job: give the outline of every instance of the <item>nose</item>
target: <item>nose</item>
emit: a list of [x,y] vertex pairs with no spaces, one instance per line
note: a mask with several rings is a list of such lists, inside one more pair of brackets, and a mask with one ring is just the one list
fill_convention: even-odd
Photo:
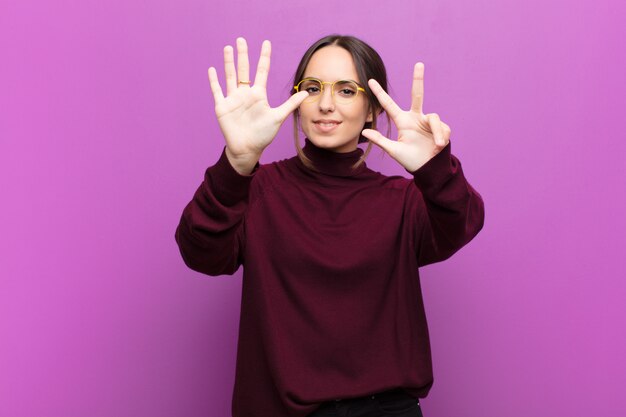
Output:
[[325,86],[320,96],[319,101],[319,106],[321,111],[325,112],[334,111],[334,101],[332,95],[332,88]]

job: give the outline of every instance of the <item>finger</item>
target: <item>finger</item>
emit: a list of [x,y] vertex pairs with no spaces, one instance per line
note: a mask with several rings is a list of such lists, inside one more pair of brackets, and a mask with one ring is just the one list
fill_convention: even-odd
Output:
[[395,142],[387,138],[380,133],[376,130],[372,129],[365,129],[362,131],[362,135],[385,151],[387,153],[393,156],[393,147],[395,146]]
[[391,98],[384,90],[376,80],[371,79],[367,82],[370,88],[378,100],[381,105],[392,119],[395,119],[402,111],[401,109]]
[[224,64],[226,83],[227,91],[227,95],[233,94],[231,93],[235,91],[237,85],[236,73],[234,59],[234,54],[232,46],[228,45],[224,49]]
[[308,96],[308,92],[304,91],[300,91],[292,96],[282,104],[275,109],[279,115],[281,121],[284,121],[287,117],[290,114],[301,105],[301,104]]
[[413,76],[412,91],[412,95],[411,110],[421,114],[423,111],[424,80],[424,64],[420,62],[415,65],[414,70]]
[[436,145],[440,147],[445,147],[446,143],[444,136],[443,126],[439,117],[435,112],[430,114],[426,115],[427,122],[433,135],[434,140]]
[[271,45],[270,40],[265,40],[262,45],[261,53],[257,68],[254,84],[266,88],[269,71],[270,67]]
[[216,71],[214,67],[210,67],[208,70],[208,76],[215,103],[216,105],[224,99],[223,93],[218,79]]
[[[249,72],[249,68],[248,51],[247,43],[245,39],[240,36],[237,40],[237,49],[238,53],[237,58],[237,69],[238,81],[243,82],[250,82]],[[245,85],[249,86],[249,84],[239,84],[241,85]]]
[[447,124],[442,121],[441,123],[442,123],[444,135],[444,139],[447,145],[448,142],[449,143],[451,135],[451,129]]

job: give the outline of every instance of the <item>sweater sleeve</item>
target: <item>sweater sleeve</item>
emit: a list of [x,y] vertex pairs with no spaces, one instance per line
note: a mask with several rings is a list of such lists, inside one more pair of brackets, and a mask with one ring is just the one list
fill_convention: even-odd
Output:
[[419,169],[413,173],[415,183],[421,192],[426,208],[426,213],[421,222],[418,238],[419,243],[418,254],[418,264],[421,266],[445,260],[474,238],[482,228],[484,223],[484,204],[481,196],[465,179],[459,160],[451,154],[451,145],[449,144]]
[[206,170],[203,182],[183,211],[179,224],[176,230],[175,237],[185,264],[193,270],[210,275],[234,274],[243,261],[242,256],[244,217],[248,204],[248,194],[254,173],[249,176],[240,175],[231,165],[223,151],[217,163]]

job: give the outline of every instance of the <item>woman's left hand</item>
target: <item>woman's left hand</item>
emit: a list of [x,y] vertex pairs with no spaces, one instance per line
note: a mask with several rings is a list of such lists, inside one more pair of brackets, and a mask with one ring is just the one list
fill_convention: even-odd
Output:
[[382,106],[396,125],[398,132],[398,139],[394,141],[385,137],[378,131],[371,129],[364,129],[362,135],[380,147],[405,168],[408,172],[415,172],[445,147],[450,142],[451,128],[443,122],[436,113],[423,114],[422,110],[424,91],[424,63],[417,63],[414,68],[411,109],[407,111],[403,111],[382,88],[377,81],[370,79],[368,84]]

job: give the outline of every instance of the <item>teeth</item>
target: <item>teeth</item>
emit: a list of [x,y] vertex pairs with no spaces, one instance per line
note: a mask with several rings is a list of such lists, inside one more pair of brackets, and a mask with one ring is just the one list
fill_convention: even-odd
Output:
[[323,126],[324,126],[328,127],[337,125],[337,123],[326,123],[320,122],[319,124]]

